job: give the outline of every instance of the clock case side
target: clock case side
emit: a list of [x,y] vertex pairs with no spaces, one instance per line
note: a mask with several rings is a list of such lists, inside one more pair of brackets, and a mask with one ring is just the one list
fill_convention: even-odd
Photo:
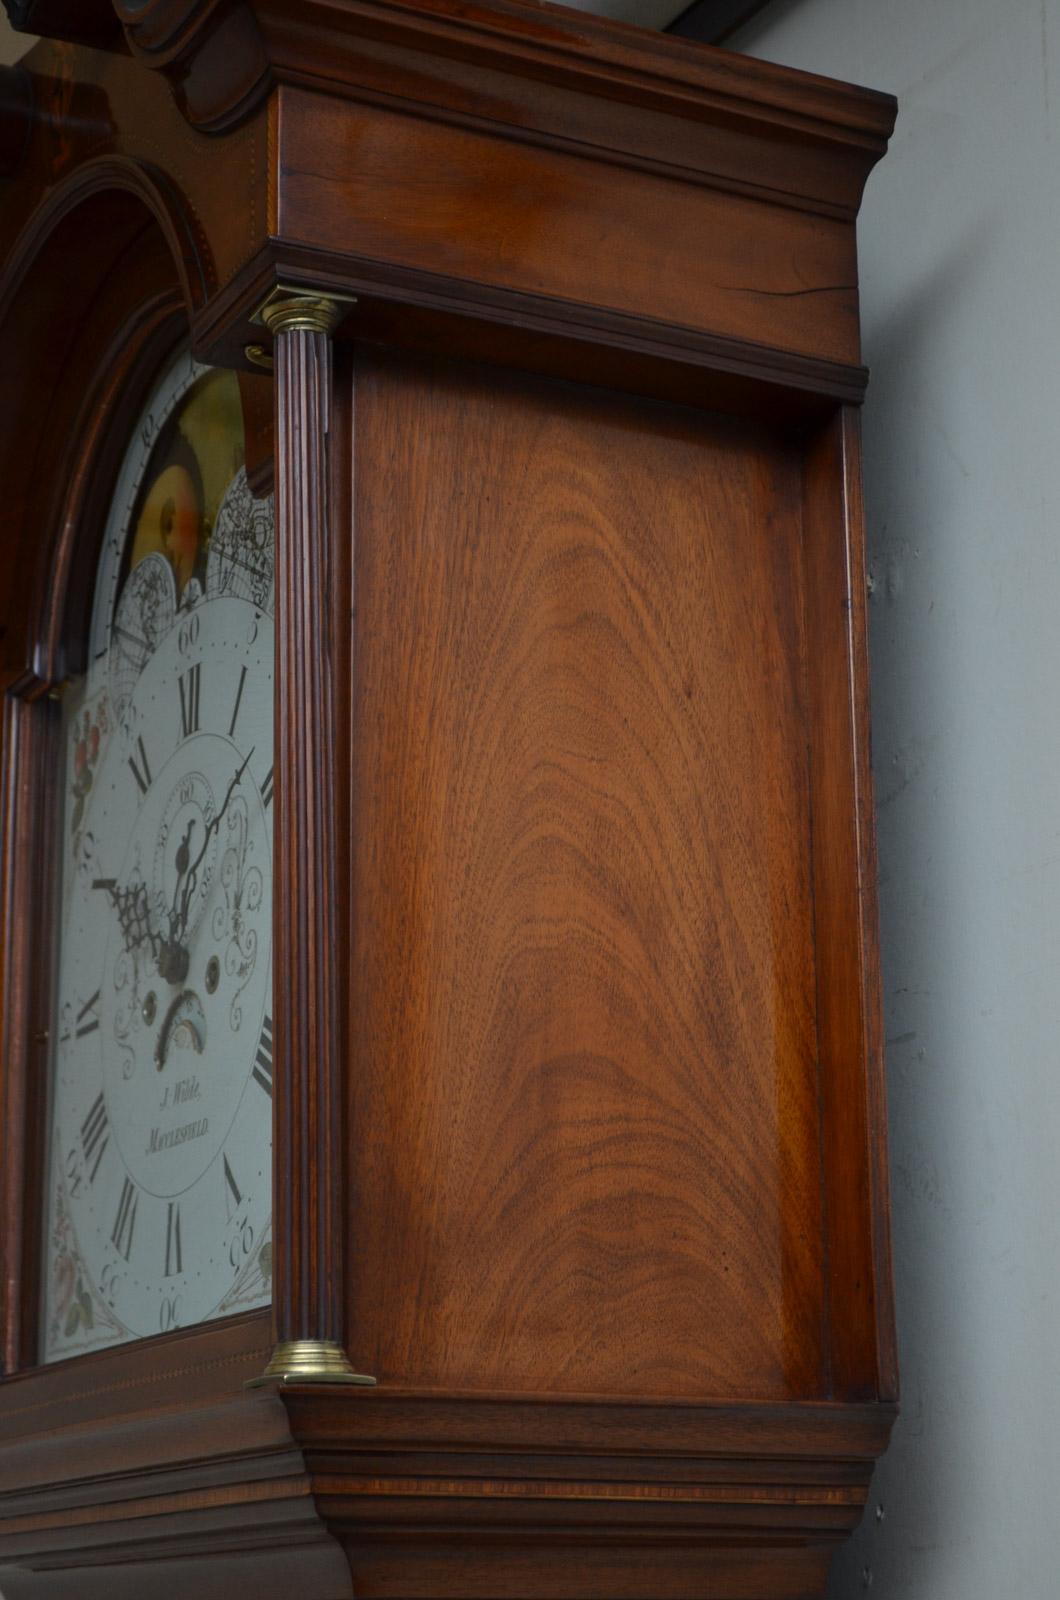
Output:
[[[331,442],[348,482],[384,485],[400,454],[366,442],[366,376],[377,358],[481,364],[482,393],[528,373],[776,425],[800,456],[805,702],[809,770],[825,1293],[822,1382],[816,1396],[719,1404],[703,1393],[656,1406],[642,1393],[563,1395],[544,1378],[533,1394],[477,1384],[473,1367],[448,1387],[411,1359],[411,1375],[384,1359],[356,1260],[369,1255],[397,1277],[406,1263],[420,1326],[441,1318],[435,1283],[466,1265],[458,1250],[420,1266],[403,1194],[442,1195],[453,1176],[445,1161],[415,1165],[440,1128],[430,1113],[450,1084],[467,1088],[466,1059],[416,1054],[404,1079],[410,1116],[396,1131],[381,1098],[359,1114],[373,1028],[398,1042],[412,961],[423,978],[435,959],[429,940],[392,962],[372,1016],[359,975],[380,935],[380,897],[362,894],[388,844],[371,812],[355,818],[347,1104],[351,1124],[347,1320],[355,1356],[381,1377],[378,1390],[345,1395],[290,1388],[284,1395],[329,1525],[344,1540],[357,1584],[409,1595],[495,1595],[514,1580],[528,1596],[713,1592],[726,1598],[823,1594],[830,1557],[860,1517],[875,1459],[886,1446],[897,1403],[880,1028],[858,416],[865,380],[858,339],[854,220],[864,178],[883,149],[894,105],[866,96],[857,132],[809,120],[804,100],[799,133],[734,118],[700,122],[654,81],[655,103],[584,77],[550,78],[520,41],[496,72],[449,56],[427,84],[395,27],[370,41],[336,17],[328,84],[283,29],[282,5],[255,7],[274,52],[272,274],[289,289],[355,296],[337,332],[339,393],[350,414]],[[378,716],[393,743],[377,772],[421,738],[443,764],[442,743],[407,719],[397,682],[424,659],[460,629],[459,601],[390,673],[393,693],[359,704],[362,640],[388,653],[402,629],[362,577],[359,551],[388,539],[352,511],[346,524],[354,551],[351,748],[362,749]],[[395,904],[427,905],[437,887],[427,830],[398,842]],[[406,1167],[365,1229],[363,1200],[381,1172],[370,1151],[393,1140]],[[267,281],[235,285],[223,306],[229,339],[249,337],[248,314]],[[444,470],[437,461],[411,492],[445,506]],[[505,6],[482,23],[496,32],[527,26],[522,8]],[[347,787],[354,807],[363,806],[371,775],[355,762]],[[489,737],[469,713],[459,738],[481,750]],[[357,85],[334,82],[344,41]],[[663,165],[664,133],[688,166]],[[415,566],[400,563],[399,585],[426,581]],[[403,1070],[398,1047],[372,1083]],[[466,995],[490,978],[465,971]],[[731,90],[748,64],[731,60]],[[411,761],[406,793],[421,795]],[[575,148],[571,127],[594,135]]]

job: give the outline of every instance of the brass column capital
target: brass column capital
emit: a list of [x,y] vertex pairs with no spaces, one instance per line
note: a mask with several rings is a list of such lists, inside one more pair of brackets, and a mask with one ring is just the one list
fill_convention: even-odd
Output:
[[[252,321],[266,328],[275,340],[279,335],[303,331],[331,336],[348,308],[356,303],[356,297],[299,290],[279,283],[273,289],[254,315]],[[270,371],[274,369],[274,354],[268,347],[259,344],[245,346],[245,353],[250,363]]]
[[347,309],[357,303],[354,296],[295,288],[278,283],[270,292],[252,319],[265,327],[274,337],[282,333],[298,331],[307,331],[330,335],[341,320]]
[[303,331],[331,334],[339,322],[343,308],[338,302],[326,297],[292,294],[282,290],[282,297],[270,298],[261,309],[260,316],[262,321],[274,337],[284,333]]

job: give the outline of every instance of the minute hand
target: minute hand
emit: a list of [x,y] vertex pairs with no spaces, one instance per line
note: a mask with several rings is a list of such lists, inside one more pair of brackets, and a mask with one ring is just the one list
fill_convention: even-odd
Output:
[[230,782],[222,806],[205,828],[201,847],[194,861],[188,867],[181,893],[181,899],[176,931],[174,937],[175,943],[182,943],[186,933],[191,901],[198,879],[198,870],[204,859],[212,836],[219,828],[234,793],[254,754],[252,747]]

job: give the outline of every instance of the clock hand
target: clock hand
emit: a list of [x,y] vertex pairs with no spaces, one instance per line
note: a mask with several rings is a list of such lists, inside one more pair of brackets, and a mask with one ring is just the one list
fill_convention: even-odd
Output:
[[191,901],[198,878],[198,871],[205,857],[211,838],[220,826],[235,791],[254,753],[253,747],[232,778],[220,809],[205,828],[202,844],[194,862],[188,863],[194,819],[189,824],[177,853],[178,880],[169,916],[170,936],[164,939],[151,925],[146,886],[140,883],[122,890],[113,878],[98,878],[92,881],[92,889],[107,892],[117,913],[123,943],[129,954],[146,943],[162,980],[175,984],[182,983],[187,975],[190,957],[184,942],[186,934]]
[[179,918],[173,938],[182,942],[186,934],[191,901],[198,879],[198,870],[205,857],[212,836],[219,828],[235,791],[255,752],[253,746],[230,782],[222,806],[206,826],[202,843],[194,862],[188,867],[182,890]]
[[109,894],[118,917],[119,928],[126,951],[131,953],[142,944],[147,944],[157,964],[164,942],[151,926],[145,885],[138,884],[126,889],[119,888],[115,879],[98,878],[92,881],[92,890],[101,890]]
[[184,906],[178,911],[178,903],[181,899],[182,881],[189,871],[190,843],[195,821],[193,817],[188,823],[185,834],[177,850],[175,863],[177,875],[172,904],[168,914],[169,938],[161,942],[161,949],[157,959],[159,975],[163,980],[175,984],[182,983],[186,977],[190,962],[190,957],[181,937],[181,925]]
[[[191,817],[184,837],[178,849],[175,863],[178,876],[178,887],[179,885],[179,878],[187,870],[190,857],[190,840],[195,823],[195,819]],[[176,892],[174,898],[174,909],[176,904]]]
[[176,931],[179,924],[178,903],[180,899],[182,880],[189,867],[190,853],[190,842],[196,819],[190,818],[184,836],[177,850],[175,864],[177,876],[172,904],[168,913],[171,940],[176,938]]
[[142,945],[147,945],[159,975],[165,981],[173,984],[182,983],[187,974],[189,959],[188,953],[181,943],[173,938],[163,938],[151,925],[146,885],[137,884],[127,889],[118,888],[114,879],[98,879],[93,882],[92,888],[107,890],[118,913],[119,926],[126,951],[131,954]]

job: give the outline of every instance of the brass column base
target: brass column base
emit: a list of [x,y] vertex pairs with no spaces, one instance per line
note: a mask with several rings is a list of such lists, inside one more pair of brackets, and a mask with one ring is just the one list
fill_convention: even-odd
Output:
[[245,1388],[261,1387],[272,1383],[287,1384],[339,1384],[373,1386],[378,1382],[373,1376],[359,1374],[354,1371],[344,1351],[335,1342],[305,1339],[278,1342],[263,1375],[247,1381]]

